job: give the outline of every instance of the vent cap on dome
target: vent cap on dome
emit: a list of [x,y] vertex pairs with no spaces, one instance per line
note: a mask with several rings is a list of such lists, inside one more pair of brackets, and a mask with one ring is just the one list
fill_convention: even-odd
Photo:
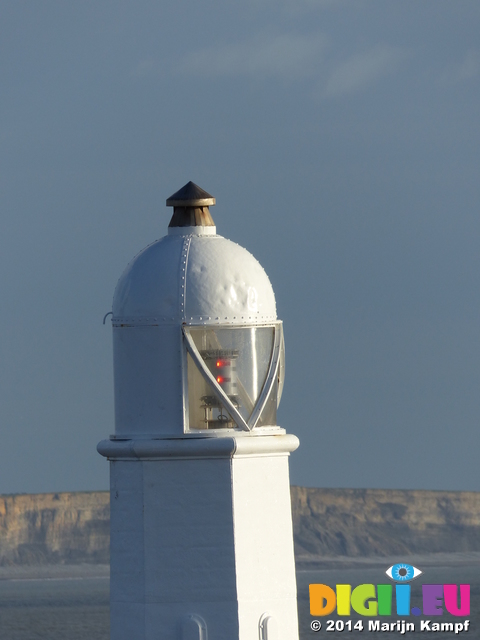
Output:
[[208,207],[211,205],[214,206],[216,202],[215,198],[191,181],[190,181],[166,200],[166,206],[174,206],[174,212],[169,224],[169,228],[176,227],[203,226],[215,226]]
[[216,202],[215,198],[200,187],[191,181],[190,181],[166,200],[166,206],[195,207],[214,206]]

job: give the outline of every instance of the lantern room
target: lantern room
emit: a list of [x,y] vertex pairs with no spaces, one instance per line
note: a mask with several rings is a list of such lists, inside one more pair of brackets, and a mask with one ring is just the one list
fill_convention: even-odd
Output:
[[277,319],[274,293],[268,277],[259,263],[247,250],[217,234],[209,207],[215,204],[215,198],[190,181],[166,201],[173,211],[167,235],[148,246],[133,259],[120,278],[114,294],[112,323],[114,338],[115,438],[162,437],[197,435],[220,436],[232,431],[258,432],[281,431],[276,425],[276,410],[282,393],[284,370],[284,349],[282,325]]

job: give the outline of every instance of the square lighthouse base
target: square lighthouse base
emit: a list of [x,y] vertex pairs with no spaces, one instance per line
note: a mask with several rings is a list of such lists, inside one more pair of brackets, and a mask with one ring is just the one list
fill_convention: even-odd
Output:
[[111,640],[298,640],[296,589],[288,464],[288,452],[220,456],[159,459],[111,460]]

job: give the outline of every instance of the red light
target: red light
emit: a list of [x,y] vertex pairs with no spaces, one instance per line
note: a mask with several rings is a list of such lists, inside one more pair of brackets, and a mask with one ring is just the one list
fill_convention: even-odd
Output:
[[222,362],[221,361],[217,361],[216,364],[217,368],[222,366]]
[[217,377],[217,382],[220,384],[224,382],[224,378],[220,376]]
[[230,360],[221,359],[216,361],[216,366],[217,368],[221,368],[230,366],[231,363]]

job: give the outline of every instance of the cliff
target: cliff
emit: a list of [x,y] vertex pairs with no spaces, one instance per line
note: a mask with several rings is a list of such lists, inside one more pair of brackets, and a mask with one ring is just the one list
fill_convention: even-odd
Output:
[[0,566],[15,564],[100,563],[109,563],[109,492],[76,492],[71,493],[5,495],[0,497]]
[[307,556],[384,556],[400,554],[405,555],[444,552],[480,551],[480,493],[412,490],[319,489],[291,487],[296,557]]
[[[336,489],[317,489],[291,487],[296,557],[300,560],[337,556],[380,556],[461,551],[480,551],[480,493],[466,492]],[[69,493],[0,496],[0,566],[15,565],[97,563],[109,563],[109,492]]]

